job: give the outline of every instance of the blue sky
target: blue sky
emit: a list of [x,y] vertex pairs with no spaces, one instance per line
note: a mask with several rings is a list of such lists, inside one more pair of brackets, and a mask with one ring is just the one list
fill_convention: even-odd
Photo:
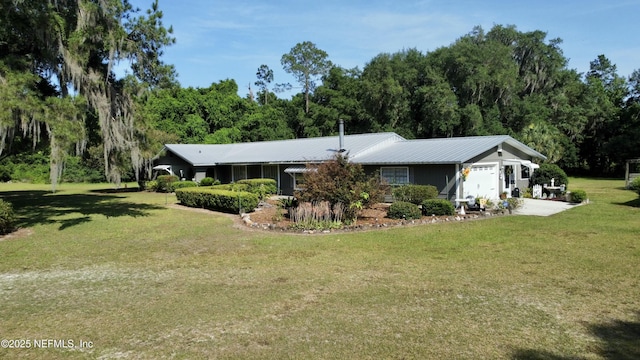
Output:
[[[234,79],[238,83],[240,96],[246,96],[249,83],[255,91],[256,71],[260,65],[267,64],[274,72],[274,83],[295,82],[293,78],[282,70],[280,58],[299,42],[310,41],[326,52],[333,63],[345,68],[364,67],[372,58],[381,53],[393,53],[404,49],[415,48],[425,53],[450,44],[480,24],[487,32],[494,24],[515,25],[519,31],[541,30],[547,32],[547,39],[561,38],[564,55],[569,59],[569,67],[583,73],[588,71],[590,62],[600,54],[607,56],[618,67],[618,74],[625,77],[640,67],[640,0],[581,1],[573,0],[538,1],[498,0],[473,1],[445,0],[406,1],[400,0],[326,0],[322,1],[266,0],[261,1],[233,0],[159,0],[160,9],[164,11],[164,24],[173,26],[177,43],[166,50],[164,60],[176,66],[179,81],[183,87],[205,87],[224,79]],[[132,4],[145,10],[153,0],[131,0]]]

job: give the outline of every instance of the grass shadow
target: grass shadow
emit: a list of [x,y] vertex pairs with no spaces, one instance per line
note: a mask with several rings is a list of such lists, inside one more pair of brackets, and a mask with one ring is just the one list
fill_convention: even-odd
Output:
[[579,357],[573,357],[557,355],[546,351],[542,351],[529,349],[519,349],[512,355],[512,359],[517,360],[581,360],[585,358]]
[[625,360],[640,359],[640,312],[636,313],[637,321],[629,321],[615,320],[611,322],[600,324],[596,324],[589,326],[590,332],[597,337],[602,340],[604,345],[599,354],[606,359],[614,359]]
[[621,203],[620,202],[616,203],[613,204],[618,205],[620,205],[632,207],[640,208],[640,197],[637,198],[633,200]]
[[[594,336],[599,339],[601,345],[595,348],[594,352],[604,359],[617,360],[633,360],[640,359],[640,311],[636,315],[638,320],[632,321],[615,320],[607,323],[595,324],[588,325],[588,331]],[[525,360],[558,360],[583,359],[586,357],[558,355],[542,350],[524,349],[519,349],[512,354],[512,359]]]
[[150,211],[164,208],[159,206],[128,201],[127,197],[112,193],[66,194],[62,192],[53,193],[46,191],[9,191],[0,193],[0,198],[12,203],[15,212],[18,218],[15,226],[21,228],[27,228],[35,225],[54,224],[59,224],[59,230],[86,223],[91,221],[93,215],[101,215],[107,218],[128,217],[139,217],[148,216]]

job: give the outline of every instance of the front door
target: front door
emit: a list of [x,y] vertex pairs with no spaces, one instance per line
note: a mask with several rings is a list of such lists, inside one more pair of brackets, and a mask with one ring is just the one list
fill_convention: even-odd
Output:
[[515,166],[513,165],[505,165],[504,168],[504,175],[503,179],[504,183],[504,192],[506,192],[508,196],[511,196],[511,193],[515,187]]

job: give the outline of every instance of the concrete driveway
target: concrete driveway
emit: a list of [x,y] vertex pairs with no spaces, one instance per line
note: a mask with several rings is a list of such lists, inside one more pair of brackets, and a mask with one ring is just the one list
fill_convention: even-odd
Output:
[[574,204],[561,201],[543,200],[537,199],[533,199],[523,198],[523,203],[520,207],[513,212],[513,214],[520,215],[548,216],[558,213],[577,206],[582,204]]

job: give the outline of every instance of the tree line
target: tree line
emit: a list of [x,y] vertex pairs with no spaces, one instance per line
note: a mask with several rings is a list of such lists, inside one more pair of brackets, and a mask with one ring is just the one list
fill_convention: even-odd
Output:
[[[627,77],[619,75],[615,66],[603,54],[592,61],[586,75],[568,68],[558,39],[549,39],[543,31],[521,32],[514,26],[497,25],[487,31],[478,26],[451,44],[426,53],[414,48],[377,55],[361,68],[346,69],[329,61],[329,55],[308,41],[295,45],[281,60],[281,66],[297,80],[301,91],[287,100],[277,97],[279,91],[292,89],[291,84],[276,83],[268,63],[256,67],[256,94],[239,97],[237,83],[231,78],[204,88],[180,87],[173,66],[162,61],[163,49],[175,42],[171,28],[164,27],[157,1],[146,11],[135,9],[125,0],[23,0],[0,0],[0,125],[0,180],[28,178],[35,169],[48,168],[48,180],[55,184],[61,176],[64,181],[140,179],[150,176],[150,165],[165,143],[228,143],[336,135],[338,119],[344,119],[349,133],[393,131],[407,138],[422,138],[509,134],[542,153],[571,174],[620,175],[626,159],[640,156],[640,70]],[[131,71],[120,77],[114,71],[115,63],[127,63]],[[31,161],[39,166],[24,167]]]
[[[570,173],[594,175],[621,175],[626,159],[640,157],[640,71],[636,70],[628,77],[619,76],[615,65],[603,54],[590,62],[590,70],[583,74],[569,68],[562,52],[560,39],[549,39],[543,31],[520,32],[515,26],[496,25],[487,32],[478,26],[448,46],[427,52],[411,49],[377,55],[362,68],[345,69],[330,62],[327,54],[309,42],[298,44],[282,57],[282,65],[299,83],[302,92],[289,99],[280,99],[276,95],[283,87],[292,88],[290,84],[274,84],[273,73],[265,63],[256,72],[258,93],[242,98],[236,95],[237,86],[233,80],[225,80],[206,89],[180,89],[154,93],[146,111],[154,114],[161,129],[180,135],[177,141],[195,143],[239,142],[336,135],[338,119],[344,119],[349,133],[392,131],[410,139],[424,138],[508,134],[546,155],[549,162],[557,164]],[[211,104],[223,113],[206,109]],[[200,129],[198,134],[188,133],[195,128]],[[166,105],[175,100],[180,106]],[[212,97],[219,97],[215,102],[208,101]]]

